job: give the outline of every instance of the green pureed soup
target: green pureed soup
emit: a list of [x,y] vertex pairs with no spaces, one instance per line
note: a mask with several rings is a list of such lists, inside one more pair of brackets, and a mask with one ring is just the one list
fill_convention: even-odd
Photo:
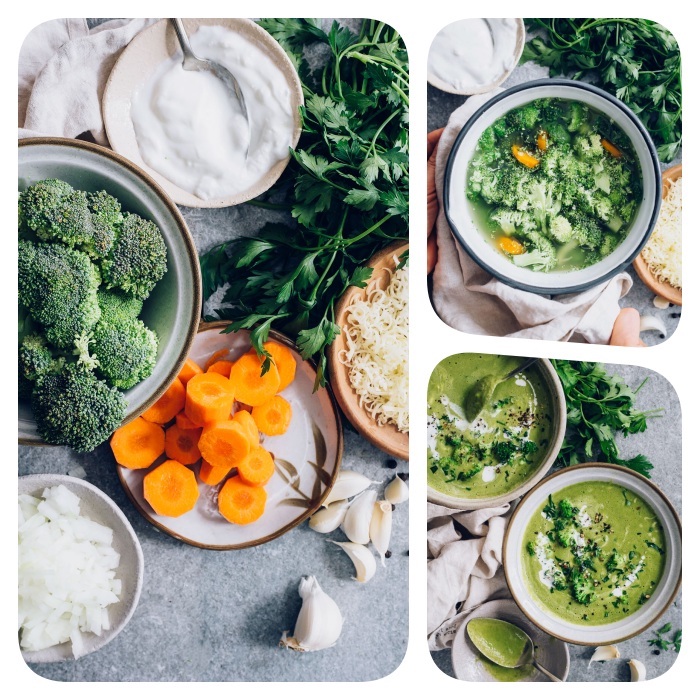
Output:
[[507,112],[483,132],[468,168],[466,194],[472,205],[475,223],[496,249],[518,266],[540,271],[570,271],[585,268],[607,257],[627,235],[639,207],[642,189],[640,165],[629,139],[610,118],[580,102],[555,98],[542,98]]
[[491,375],[503,377],[522,363],[522,358],[497,355],[465,353],[444,358],[434,369],[428,386],[428,485],[445,495],[467,499],[480,499],[503,495],[513,491],[530,477],[541,466],[553,433],[552,402],[547,384],[539,368],[534,365],[512,378],[497,385],[489,403],[474,421],[466,420],[465,399],[472,387],[482,378]]
[[599,481],[591,481],[571,485],[550,496],[528,523],[523,540],[524,575],[527,587],[536,602],[544,609],[567,621],[584,625],[601,625],[615,622],[636,612],[652,595],[663,572],[665,560],[665,537],[658,519],[651,507],[637,494],[617,484]]

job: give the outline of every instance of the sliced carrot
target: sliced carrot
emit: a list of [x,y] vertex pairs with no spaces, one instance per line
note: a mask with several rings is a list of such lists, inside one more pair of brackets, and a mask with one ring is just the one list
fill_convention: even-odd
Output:
[[292,417],[292,407],[282,396],[274,396],[271,400],[259,406],[253,407],[252,416],[259,430],[266,435],[271,436],[284,434],[288,428]]
[[144,419],[150,422],[161,424],[165,424],[174,418],[185,406],[185,388],[182,382],[176,378],[163,395],[146,411],[141,415]]
[[228,475],[232,468],[230,465],[222,467],[215,467],[205,460],[202,460],[199,471],[199,476],[200,480],[209,485],[213,486],[219,484]]
[[146,475],[143,481],[144,497],[158,515],[173,517],[178,517],[193,509],[198,498],[199,493],[194,472],[175,460],[167,460]]
[[276,394],[280,385],[280,375],[274,363],[270,363],[269,370],[261,375],[264,358],[260,358],[255,354],[245,354],[236,361],[232,368],[230,378],[237,399],[251,406],[256,406],[266,402]]
[[225,483],[218,495],[218,504],[221,515],[230,522],[243,525],[253,522],[261,517],[264,511],[267,497],[265,489],[261,487],[247,485],[238,477],[231,477]]
[[209,424],[203,429],[198,445],[203,458],[212,465],[217,467],[236,466],[247,457],[250,451],[251,443],[247,430],[238,422],[231,420],[227,420]]
[[189,419],[184,411],[182,411],[176,415],[175,420],[178,427],[184,430],[189,430],[197,428],[202,426],[198,426]]
[[234,413],[233,418],[234,421],[238,422],[246,429],[250,439],[251,444],[251,448],[259,446],[260,437],[258,428],[250,412],[245,410],[241,410]]
[[204,372],[208,371],[211,366],[220,359],[227,356],[229,353],[229,349],[220,349],[212,354],[206,362],[204,366]]
[[293,382],[295,376],[296,366],[296,360],[291,350],[286,346],[274,341],[267,341],[263,346],[266,351],[270,353],[280,375],[280,384],[278,391],[279,393]]
[[233,387],[230,380],[215,372],[206,372],[192,378],[188,384],[185,405],[185,415],[197,426],[202,427],[209,423],[225,420],[230,417],[234,399]]
[[190,379],[197,374],[201,374],[203,371],[199,365],[192,360],[193,359],[188,358],[180,371],[178,375],[178,379],[186,386]]
[[547,150],[548,146],[548,142],[549,138],[547,132],[543,131],[540,131],[537,136],[537,141],[536,139],[538,149],[543,152]]
[[129,423],[117,429],[112,436],[110,443],[114,456],[118,464],[130,469],[141,469],[149,467],[156,459],[162,455],[165,448],[165,434],[161,426],[139,417]]
[[259,446],[251,450],[247,458],[238,464],[238,474],[241,480],[245,483],[252,486],[263,486],[270,480],[274,473],[275,468],[272,456],[264,447]]
[[178,461],[185,465],[191,465],[197,462],[201,457],[198,445],[202,430],[201,428],[187,429],[183,429],[174,424],[165,431],[165,452],[168,458]]
[[208,373],[214,372],[222,375],[229,379],[231,369],[234,363],[224,360],[220,360],[213,363],[207,370]]
[[612,155],[613,157],[618,158],[622,156],[622,152],[613,144],[609,141],[607,139],[603,138],[601,142],[602,147]]
[[511,255],[519,255],[525,252],[524,246],[515,238],[507,236],[499,236],[497,240],[498,246],[504,252]]
[[536,168],[539,164],[539,159],[530,154],[521,147],[514,144],[511,149],[513,155],[518,162],[531,169]]

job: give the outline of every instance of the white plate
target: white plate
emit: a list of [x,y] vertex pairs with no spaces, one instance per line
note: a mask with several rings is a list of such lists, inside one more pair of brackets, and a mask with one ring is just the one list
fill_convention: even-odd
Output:
[[[138,33],[120,55],[108,79],[103,96],[102,110],[108,139],[112,148],[135,163],[151,175],[176,203],[189,207],[210,208],[233,206],[254,198],[269,189],[281,175],[289,161],[290,155],[280,161],[247,190],[230,196],[204,200],[182,189],[148,166],[142,159],[130,114],[132,96],[136,90],[143,86],[160,65],[180,50],[174,31],[167,19],[163,19]],[[182,19],[187,33],[191,35],[201,26],[221,26],[243,35],[262,50],[284,74],[290,90],[290,100],[295,122],[291,142],[292,149],[297,145],[301,131],[299,108],[303,103],[302,89],[298,74],[282,47],[263,29],[249,19],[234,18],[210,19],[190,19]]]
[[[198,481],[200,496],[193,510],[177,518],[157,515],[143,496],[143,478],[151,469],[130,470],[117,465],[120,480],[139,511],[158,528],[189,544],[210,549],[239,549],[258,545],[280,536],[306,519],[318,508],[335,480],[341,461],[343,445],[340,417],[331,393],[322,387],[313,393],[316,369],[309,361],[303,361],[291,342],[280,334],[270,333],[270,339],[287,345],[292,351],[297,363],[295,380],[281,394],[293,407],[292,423],[284,435],[261,438],[261,444],[274,455],[276,471],[266,488],[267,502],[263,517],[245,526],[230,523],[218,513],[217,494],[222,485],[210,486]],[[228,322],[204,323],[191,346],[190,357],[201,366],[219,349],[228,349],[228,355],[219,359],[235,360],[250,349],[249,333],[245,331],[228,334],[220,333]],[[155,466],[164,461],[164,457],[156,461]]]

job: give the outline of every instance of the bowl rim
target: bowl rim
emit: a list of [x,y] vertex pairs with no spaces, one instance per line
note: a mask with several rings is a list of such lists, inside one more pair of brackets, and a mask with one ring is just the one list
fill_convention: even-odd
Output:
[[[443,183],[443,202],[445,215],[453,235],[471,259],[490,275],[516,289],[535,293],[556,295],[580,292],[602,283],[628,268],[641,251],[653,231],[659,214],[662,196],[661,169],[656,149],[648,132],[635,113],[626,105],[613,95],[598,87],[585,82],[576,80],[543,78],[518,84],[499,93],[477,108],[461,129],[451,148],[446,165]],[[626,258],[612,269],[599,275],[587,282],[559,287],[550,287],[515,281],[503,273],[496,270],[477,255],[450,215],[450,189],[449,184],[452,177],[454,162],[460,146],[469,131],[478,119],[500,101],[514,94],[543,86],[560,86],[573,88],[598,95],[627,116],[641,135],[645,143],[651,160],[654,173],[656,195],[648,226],[637,245]]]
[[[36,492],[39,487],[38,483],[52,478],[56,485],[66,485],[68,489],[72,484],[87,490],[103,503],[107,505],[124,528],[125,532],[129,535],[128,540],[134,551],[136,567],[134,593],[132,602],[119,624],[115,625],[103,636],[95,635],[96,645],[80,657],[86,656],[100,649],[108,644],[120,634],[133,616],[139,601],[143,586],[144,560],[143,550],[139,539],[133,527],[123,511],[112,498],[98,487],[85,479],[57,473],[39,473],[26,475],[18,477],[18,494]],[[55,645],[46,649],[37,651],[21,651],[22,656],[26,663],[51,663],[76,660],[72,655],[64,659],[51,659],[43,658],[44,653],[61,645]],[[29,490],[22,491],[22,484],[26,484]]]
[[[552,396],[553,406],[559,413],[559,419],[555,427],[555,436],[548,446],[548,456],[531,476],[513,491],[487,498],[475,499],[461,499],[443,494],[427,484],[427,498],[428,502],[439,506],[467,511],[473,511],[479,509],[497,507],[513,501],[522,496],[544,480],[547,473],[553,466],[565,437],[567,426],[567,414],[565,393],[560,379],[550,359],[540,357],[534,366],[540,369],[545,379],[550,379],[556,390]],[[474,354],[472,353],[453,353],[457,354]]]
[[[677,580],[667,601],[650,621],[629,634],[621,636],[610,635],[609,637],[592,642],[581,642],[558,633],[548,625],[534,619],[527,611],[514,591],[511,579],[516,577],[509,570],[510,566],[507,555],[509,538],[512,533],[512,525],[518,512],[532,496],[532,491],[523,497],[515,509],[507,525],[502,545],[504,574],[509,592],[511,596],[526,617],[535,625],[549,634],[568,643],[586,646],[600,646],[618,643],[637,636],[658,622],[676,598],[682,582],[682,550],[679,554],[681,561]],[[627,467],[603,462],[588,462],[563,468],[555,472],[539,482],[538,486],[558,478],[561,474],[601,467],[618,471],[632,476],[651,489],[661,499],[668,509],[677,527],[682,545],[682,523],[675,508],[663,491],[649,479]],[[513,534],[514,537],[522,537],[523,532]]]
[[[169,373],[146,401],[129,412],[121,423],[122,426],[133,420],[156,402],[178,375],[187,358],[189,350],[197,332],[202,304],[202,288],[198,254],[193,238],[183,217],[177,206],[160,185],[138,166],[123,156],[103,146],[80,140],[61,137],[31,137],[18,139],[18,148],[36,146],[56,146],[88,151],[113,161],[133,174],[155,193],[173,217],[186,247],[194,284],[193,294],[194,298],[189,321],[189,328],[183,348]],[[25,445],[56,447],[41,440],[30,438],[19,438],[17,443]]]
[[[115,462],[115,466],[120,484],[138,512],[153,526],[177,540],[201,549],[221,551],[247,549],[263,544],[278,538],[295,528],[320,508],[333,486],[339,473],[344,451],[344,443],[342,425],[339,409],[332,390],[330,386],[325,386],[328,392],[338,434],[338,447],[330,482],[318,500],[318,505],[307,509],[293,520],[269,535],[240,544],[232,544],[218,545],[201,543],[183,536],[162,523],[154,519],[150,513],[142,507],[126,484],[119,464]],[[276,341],[295,351],[300,353],[295,343],[285,335],[270,328],[269,339]],[[224,320],[200,322],[197,333],[228,327],[232,321]],[[316,370],[316,363],[309,358],[307,362]],[[246,329],[240,329],[244,332],[250,332]]]

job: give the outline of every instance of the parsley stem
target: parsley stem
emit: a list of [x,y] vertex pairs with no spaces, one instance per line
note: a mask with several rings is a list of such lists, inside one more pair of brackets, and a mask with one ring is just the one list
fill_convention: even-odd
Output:
[[365,151],[367,154],[371,150],[376,153],[375,144],[378,137],[383,130],[391,121],[395,117],[400,114],[403,110],[400,108],[390,114],[384,122],[380,125],[378,129],[375,133],[371,141],[369,146]]
[[289,206],[285,204],[276,204],[257,199],[250,199],[246,203],[260,208],[265,209],[280,211],[289,211]]

